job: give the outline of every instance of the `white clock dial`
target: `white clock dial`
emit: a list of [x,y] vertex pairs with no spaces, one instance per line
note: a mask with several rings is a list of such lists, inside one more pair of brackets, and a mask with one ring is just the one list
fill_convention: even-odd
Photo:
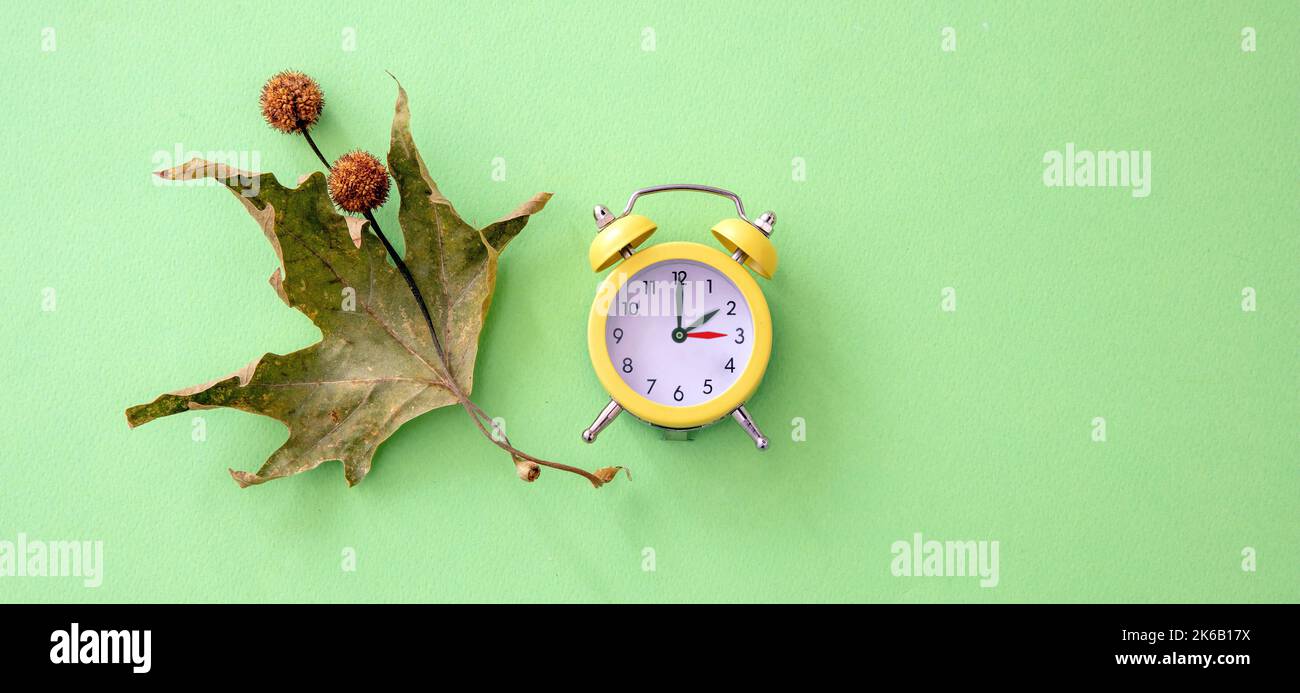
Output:
[[636,392],[654,402],[669,406],[688,407],[706,402],[725,392],[744,372],[750,361],[754,342],[752,311],[739,289],[723,273],[708,265],[690,260],[667,260],[650,265],[628,279],[611,305],[604,330],[608,356],[620,377]]

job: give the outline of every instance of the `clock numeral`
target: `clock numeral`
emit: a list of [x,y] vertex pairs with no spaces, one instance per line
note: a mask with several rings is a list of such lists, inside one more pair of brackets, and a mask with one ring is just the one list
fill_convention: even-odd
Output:
[[613,335],[617,343],[621,343],[621,341],[624,335],[624,332],[622,328],[615,328],[613,331]]
[[713,388],[712,384],[711,379],[705,379],[703,385],[703,394],[707,395],[713,393]]
[[647,380],[650,384],[648,390],[647,388],[646,394],[650,394],[652,392],[653,388],[657,381],[657,379],[649,378]]
[[679,385],[673,393],[673,399],[679,402],[684,399],[684,393]]
[[736,316],[735,310],[737,305],[735,301],[726,301],[729,307],[728,312],[725,314],[729,316]]
[[687,277],[687,271],[672,271],[673,279],[674,283],[684,284]]
[[637,315],[639,310],[639,303],[626,303],[625,306],[625,313],[629,315]]
[[724,369],[729,371],[733,373],[735,372],[734,357],[730,358],[724,367]]
[[712,294],[713,292],[713,284],[712,279],[708,279],[706,280],[707,284],[707,293]]
[[633,370],[633,363],[631,358],[624,358],[622,364],[622,369],[624,373],[631,373]]
[[743,328],[736,328],[737,336],[735,343],[738,344],[744,344],[745,338]]

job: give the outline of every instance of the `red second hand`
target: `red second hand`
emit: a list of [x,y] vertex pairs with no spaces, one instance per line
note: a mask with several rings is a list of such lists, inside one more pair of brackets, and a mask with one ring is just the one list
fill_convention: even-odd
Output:
[[693,332],[686,335],[689,338],[712,339],[719,338],[727,335],[724,333],[706,331],[704,332]]

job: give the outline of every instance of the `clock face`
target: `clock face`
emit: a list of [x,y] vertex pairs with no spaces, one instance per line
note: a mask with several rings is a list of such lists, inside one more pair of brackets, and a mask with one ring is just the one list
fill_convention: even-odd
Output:
[[647,399],[666,406],[687,407],[707,402],[725,392],[745,371],[750,362],[754,343],[752,310],[735,284],[725,275],[707,264],[688,260],[667,260],[649,265],[628,279],[610,305],[605,331],[605,343],[609,359],[624,382]]

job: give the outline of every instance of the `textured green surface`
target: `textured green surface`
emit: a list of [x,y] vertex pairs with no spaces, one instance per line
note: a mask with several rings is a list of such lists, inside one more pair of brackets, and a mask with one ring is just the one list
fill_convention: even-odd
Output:
[[[0,297],[5,315],[0,536],[104,541],[104,585],[88,590],[76,578],[0,578],[4,601],[447,600],[1294,601],[1300,598],[1297,339],[1300,14],[1293,3],[1176,5],[845,4],[611,5],[607,3],[333,4],[310,10],[238,2],[96,9],[82,3],[7,3],[0,190],[8,217]],[[225,375],[267,350],[284,353],[316,341],[319,332],[265,284],[276,257],[243,208],[221,189],[156,187],[150,171],[180,163],[172,151],[257,151],[255,167],[290,182],[318,167],[304,143],[261,124],[256,95],[264,78],[290,67],[318,78],[329,101],[317,135],[328,156],[356,147],[387,152],[395,73],[411,95],[415,139],[442,189],[469,222],[482,225],[540,189],[557,195],[506,253],[477,363],[475,397],[525,450],[587,468],[627,463],[635,480],[595,490],[579,477],[546,471],[531,485],[451,407],[414,419],[381,447],[365,484],[346,488],[334,463],[292,479],[240,491],[224,469],[252,469],[286,439],[282,425],[237,411],[203,411],[208,440],[194,443],[186,415],[127,430],[121,410],[166,390]],[[577,437],[605,401],[585,356],[585,319],[597,278],[585,267],[592,203],[620,206],[634,187],[672,181],[706,182],[738,190],[754,210],[775,209],[781,272],[765,285],[778,330],[772,367],[750,409],[775,443],[760,457],[733,424],[711,428],[689,444],[663,442],[631,420],[620,420],[591,448]],[[918,531],[927,538],[1000,541],[1000,585],[983,590],[973,578],[893,578],[889,545]],[[1152,151],[1152,193],[1043,186],[1043,155],[1073,142],[1079,149]],[[717,199],[669,195],[645,202],[663,240],[700,240],[728,207]],[[940,50],[944,26],[957,30],[957,52]],[[1245,26],[1257,29],[1258,51],[1240,50]],[[807,442],[791,441],[793,418],[807,420]],[[1256,290],[1258,311],[1241,310],[1243,287]],[[1242,548],[1256,549],[1257,571],[1241,570]],[[42,28],[54,27],[57,50],[42,53]],[[957,311],[941,311],[943,288],[956,289]],[[1107,442],[1091,441],[1097,416],[1107,419]],[[379,222],[396,230],[397,204],[388,204]],[[356,571],[341,570],[344,548],[356,550]],[[806,163],[806,181],[791,180],[796,156]],[[341,49],[346,27],[355,29],[356,51]],[[47,287],[57,292],[56,310],[41,310]],[[644,548],[654,548],[656,571],[643,571]]]

